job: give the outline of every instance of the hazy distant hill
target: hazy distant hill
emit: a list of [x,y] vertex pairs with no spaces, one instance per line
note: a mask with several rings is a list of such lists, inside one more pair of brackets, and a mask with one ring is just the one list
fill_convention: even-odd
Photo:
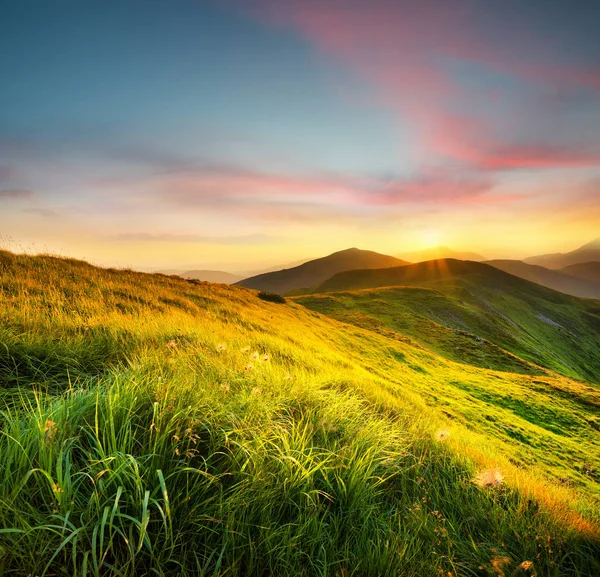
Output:
[[159,271],[165,274],[175,274],[184,278],[188,278],[217,283],[230,284],[234,284],[243,278],[242,276],[223,271],[207,270],[169,270],[167,271]]
[[394,257],[356,248],[352,248],[337,252],[325,257],[313,260],[292,268],[259,275],[242,280],[234,284],[254,289],[274,292],[282,294],[296,289],[318,285],[337,273],[357,269],[379,269],[389,267],[394,267],[409,264],[404,261]]
[[600,284],[600,262],[594,262],[580,263],[571,265],[560,270],[560,272],[595,283]]
[[446,258],[452,258],[461,260],[482,261],[486,260],[484,256],[471,252],[467,252],[455,251],[448,247],[444,246],[439,246],[433,248],[400,254],[399,253],[398,257],[409,262],[414,263]]
[[[486,342],[477,342],[477,336],[523,359],[565,374],[600,382],[600,301],[581,299],[533,283],[486,264],[452,259],[445,259],[400,267],[375,270],[358,270],[339,273],[321,285],[310,294],[296,299],[304,305],[341,320],[365,327],[387,327],[416,339],[424,345],[450,358],[461,358],[472,364],[483,366],[506,366],[513,370],[522,370],[507,362],[498,351],[490,349]],[[432,320],[435,326],[422,319]],[[453,330],[444,332],[440,327]]]
[[535,256],[524,259],[525,263],[543,266],[552,269],[562,269],[570,265],[598,261],[600,261],[600,238],[599,238],[575,250],[565,253],[558,253]]
[[[558,270],[548,269],[538,265],[533,265],[517,260],[491,260],[484,263],[524,279],[565,293],[584,298],[600,298],[600,263],[587,263],[587,265],[598,265],[595,267],[583,265],[572,265],[582,270],[580,275],[570,273],[569,268]],[[594,283],[593,276],[595,271],[597,279]],[[589,274],[590,278],[586,279],[584,274]]]
[[280,271],[280,270],[293,268],[301,265],[314,259],[307,258],[306,258],[284,264],[275,265],[260,269],[253,270],[239,271],[240,280],[272,272]]

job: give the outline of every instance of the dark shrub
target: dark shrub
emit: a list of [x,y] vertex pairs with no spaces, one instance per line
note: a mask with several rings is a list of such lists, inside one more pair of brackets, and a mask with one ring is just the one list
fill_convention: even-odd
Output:
[[258,298],[263,299],[261,300],[277,303],[285,303],[286,299],[281,295],[270,292],[262,291],[258,293]]

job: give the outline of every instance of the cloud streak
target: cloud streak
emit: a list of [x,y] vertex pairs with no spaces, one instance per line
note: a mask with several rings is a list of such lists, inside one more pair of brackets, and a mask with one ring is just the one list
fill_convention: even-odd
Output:
[[33,199],[35,195],[33,191],[24,189],[0,189],[0,199],[15,200],[29,200]]
[[[540,147],[531,142],[532,134],[555,121],[551,116],[557,112],[536,105],[536,98],[546,91],[559,89],[572,94],[585,90],[598,92],[600,88],[600,67],[571,62],[554,65],[553,60],[558,54],[556,47],[526,31],[512,30],[509,41],[503,44],[487,42],[482,32],[476,3],[468,0],[459,2],[376,0],[367,3],[354,0],[330,0],[326,3],[314,0],[293,0],[283,3],[272,0],[253,2],[254,15],[273,26],[291,28],[310,42],[319,52],[342,61],[371,86],[381,106],[396,112],[399,127],[407,126],[417,139],[423,160],[441,162],[449,160],[482,171],[504,171],[523,168],[556,168],[600,165],[600,148],[597,143],[581,141],[575,136],[558,133],[551,137],[555,141]],[[513,78],[512,89],[505,88],[507,81],[493,83],[506,77]],[[522,110],[523,103],[530,95],[526,113]],[[457,64],[468,68],[471,78]],[[510,124],[514,129],[507,131],[503,124]],[[527,128],[530,134],[518,134]]]
[[142,233],[123,233],[118,235],[117,240],[119,241],[173,243],[190,243],[203,244],[226,245],[259,245],[272,244],[283,240],[279,237],[263,234],[255,234],[235,236],[224,236],[220,237],[212,236],[206,236],[191,234],[164,234]]

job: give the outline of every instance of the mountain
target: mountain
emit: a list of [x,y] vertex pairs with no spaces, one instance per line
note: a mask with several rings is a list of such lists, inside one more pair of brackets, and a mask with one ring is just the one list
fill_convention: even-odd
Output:
[[[484,263],[516,276],[561,292],[583,298],[600,298],[600,263],[586,263],[586,265],[573,265],[574,271],[581,270],[581,275],[573,274],[569,271],[570,267],[559,270],[548,269],[541,266],[528,264],[518,260],[491,260]],[[596,281],[592,278],[596,272]],[[585,278],[585,274],[589,274],[589,278]]]
[[[404,322],[410,326],[403,333],[441,353],[448,347],[441,333],[427,335],[432,327],[426,323],[419,330],[417,319],[425,318],[454,331],[466,331],[463,341],[472,341],[468,348],[466,342],[451,342],[461,352],[473,347],[480,348],[476,338],[483,339],[528,362],[574,377],[600,383],[600,301],[576,298],[524,280],[487,264],[451,259],[445,259],[405,266],[375,270],[358,270],[339,273],[312,291],[314,298],[302,297],[297,301],[327,315],[336,310],[335,319],[345,309],[339,305],[339,293],[360,294],[360,311],[386,326],[397,329]],[[493,351],[487,351],[480,361],[491,360],[487,366],[497,366],[490,355]],[[420,293],[397,287],[418,287],[430,290]],[[479,364],[468,359],[474,355],[469,354],[464,358],[473,364]],[[318,293],[328,293],[319,300]],[[447,358],[457,359],[455,352]],[[491,356],[498,357],[498,350]]]
[[561,269],[560,272],[594,283],[600,284],[600,264],[599,260],[594,262],[590,262],[574,264]]
[[487,260],[482,256],[471,252],[455,251],[448,247],[444,246],[439,246],[423,250],[405,253],[398,255],[398,257],[408,262],[415,263],[446,258],[452,258],[460,260],[481,261]]
[[168,270],[156,271],[163,274],[172,275],[176,275],[188,279],[192,279],[216,283],[229,284],[233,284],[244,278],[242,276],[223,271],[207,270],[177,270]]
[[351,270],[337,273],[321,284],[308,291],[312,293],[329,292],[340,290],[352,290],[385,286],[430,286],[439,281],[455,278],[461,279],[467,276],[480,276],[484,278],[502,277],[507,275],[497,269],[482,263],[452,259],[440,259],[380,269],[373,269]]
[[[483,368],[463,360],[458,363],[384,325],[400,310],[385,291],[370,300],[381,320],[380,331],[342,322],[289,300],[284,304],[265,302],[243,287],[190,282],[179,278],[94,267],[85,262],[46,256],[16,255],[0,250],[0,546],[3,575],[214,575],[391,576],[490,575],[559,577],[600,575],[600,437],[600,392],[593,384],[538,370],[529,374]],[[540,289],[559,296],[555,306],[567,316],[584,301]],[[404,316],[408,324],[434,306],[416,291],[415,312]],[[493,323],[499,318],[491,309],[474,314]],[[359,315],[365,302],[344,302]]]
[[305,258],[285,264],[281,265],[273,265],[262,269],[246,271],[240,271],[238,274],[241,276],[240,280],[268,273],[296,267],[310,261],[311,259]]
[[562,269],[570,265],[591,262],[600,262],[600,238],[599,238],[579,248],[567,253],[560,253],[548,254],[531,257],[524,259],[525,263],[543,266],[550,269]]
[[394,257],[356,248],[352,248],[334,253],[328,256],[310,261],[295,267],[274,272],[254,276],[235,283],[243,287],[283,294],[294,290],[317,285],[323,282],[333,275],[340,272],[357,269],[378,269],[387,267],[400,266],[408,263]]

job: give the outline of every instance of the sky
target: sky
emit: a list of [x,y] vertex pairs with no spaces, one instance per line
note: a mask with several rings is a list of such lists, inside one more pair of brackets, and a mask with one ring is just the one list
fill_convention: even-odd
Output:
[[595,0],[100,0],[0,0],[0,246],[14,251],[47,252],[86,259],[99,264],[144,269],[201,267],[237,272],[319,256],[354,246],[394,255],[441,244],[495,258],[512,258],[572,250],[600,235],[600,3]]

